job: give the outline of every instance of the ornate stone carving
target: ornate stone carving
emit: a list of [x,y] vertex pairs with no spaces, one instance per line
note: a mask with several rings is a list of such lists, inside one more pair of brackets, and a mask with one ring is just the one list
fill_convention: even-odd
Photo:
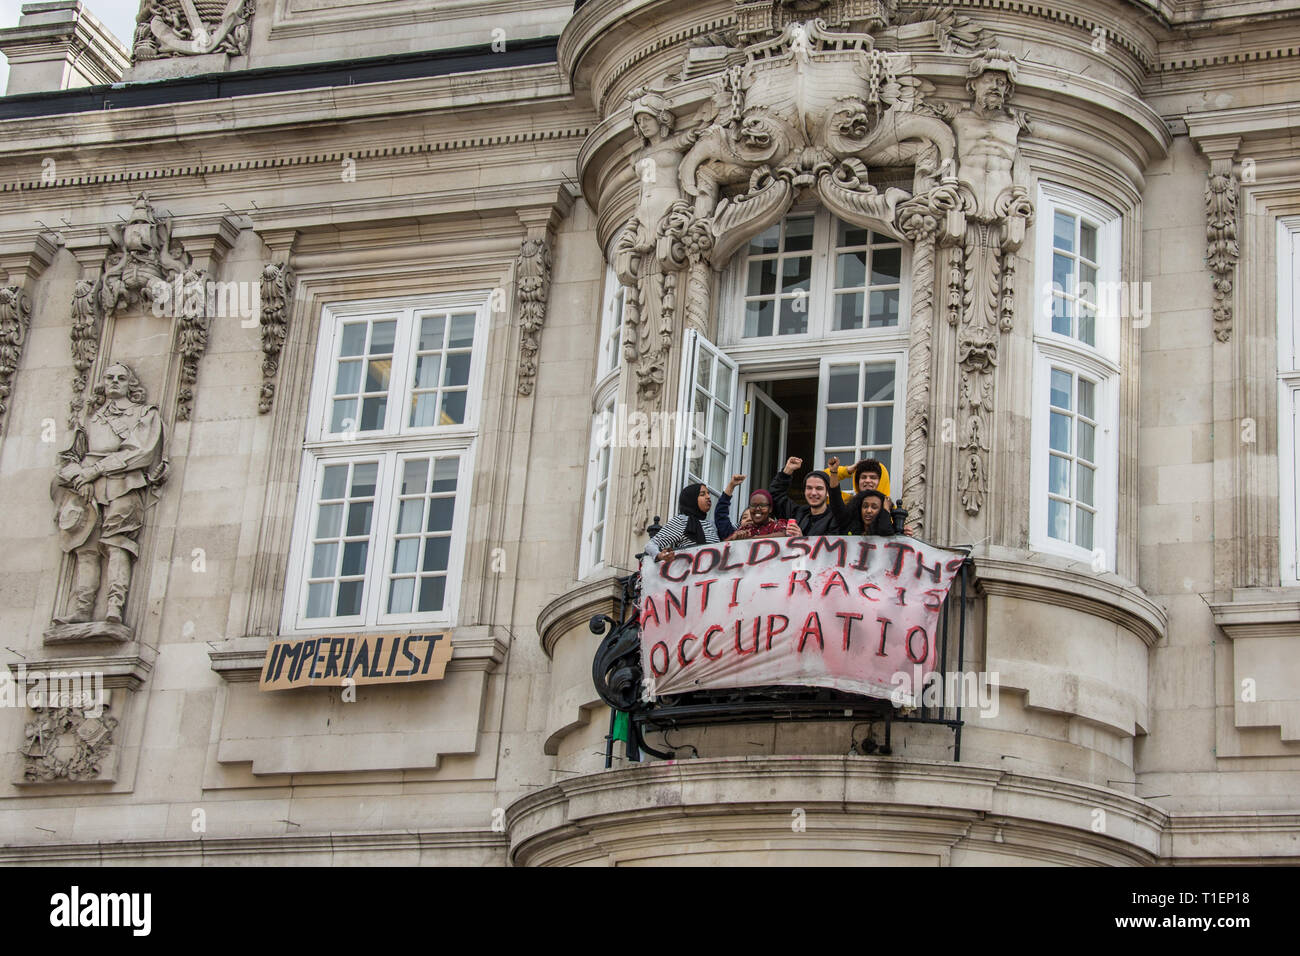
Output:
[[1231,157],[1225,158],[1213,158],[1205,191],[1207,222],[1207,261],[1213,276],[1214,302],[1213,311],[1215,338],[1221,342],[1229,341],[1232,327],[1233,309],[1233,292],[1235,269],[1240,254],[1237,233],[1237,204],[1238,182]]
[[206,309],[209,277],[205,270],[187,269],[181,282],[187,291],[185,306],[181,309],[176,326],[175,348],[181,357],[176,419],[180,421],[189,421],[193,411],[194,389],[197,378],[199,360],[206,351],[211,318]]
[[273,403],[280,357],[288,333],[289,307],[296,282],[296,278],[286,262],[271,262],[264,267],[260,287],[260,322],[262,350],[264,354],[262,370],[264,380],[260,390],[258,410],[261,414],[269,413]]
[[106,591],[105,623],[122,625],[134,559],[138,556],[138,537],[144,524],[150,496],[166,480],[165,433],[158,407],[148,404],[145,389],[129,366],[118,363],[109,366],[93,393],[90,409],[84,423],[76,426],[71,446],[60,455],[61,465],[51,486],[60,546],[74,557],[73,581],[66,614],[56,618],[47,638],[55,641],[67,637],[58,628],[91,622],[102,586]]
[[111,246],[97,284],[97,298],[103,315],[111,315],[122,309],[142,304],[155,304],[162,296],[169,296],[175,279],[190,269],[191,259],[177,240],[172,239],[172,223],[169,216],[158,214],[152,206],[147,193],[137,195],[129,220],[123,226],[109,226]]
[[765,38],[781,33],[791,22],[820,18],[830,26],[872,32],[888,26],[896,16],[897,0],[736,0],[736,11],[739,37],[746,41]]
[[249,23],[255,11],[255,0],[144,0],[138,15],[133,44],[133,60],[137,62],[154,58],[223,52],[232,55],[241,55],[247,52],[250,27]]
[[937,243],[946,226],[949,213],[960,208],[960,197],[954,183],[947,182],[901,204],[898,209],[898,230],[913,244],[912,267],[912,306],[910,319],[908,377],[906,396],[905,467],[898,499],[909,509],[909,522],[918,534],[924,530],[926,509],[926,461],[930,423],[931,366]]
[[549,238],[529,238],[522,243],[516,270],[521,329],[518,394],[526,396],[532,394],[535,384],[540,334],[546,319],[546,308],[552,273],[552,260]]
[[75,284],[71,312],[71,351],[75,371],[72,382],[73,395],[70,405],[68,424],[70,429],[75,429],[84,407],[84,397],[87,386],[88,371],[97,358],[103,317],[99,306],[98,283],[90,280],[80,280]]
[[4,420],[7,411],[14,377],[17,370],[31,322],[31,300],[21,286],[0,287],[0,433],[2,433]]
[[24,779],[29,782],[72,781],[100,779],[102,768],[111,756],[118,719],[109,715],[105,704],[56,706],[51,702],[47,705],[31,708],[31,718],[25,725],[25,742],[20,751],[24,758]]
[[[994,379],[1000,338],[1014,324],[1014,253],[1020,248],[1034,211],[1029,195],[1030,175],[1017,146],[1020,132],[1028,127],[1024,116],[1006,105],[1015,88],[1016,60],[1011,54],[996,49],[981,53],[969,66],[967,86],[972,95],[971,105],[954,115],[962,209],[948,218],[949,233],[962,244],[949,257],[949,321],[958,323],[957,352],[961,378],[958,394],[958,487],[964,509],[971,515],[980,513],[988,487],[988,458],[993,406]],[[962,280],[959,318],[954,307],[955,280]]]

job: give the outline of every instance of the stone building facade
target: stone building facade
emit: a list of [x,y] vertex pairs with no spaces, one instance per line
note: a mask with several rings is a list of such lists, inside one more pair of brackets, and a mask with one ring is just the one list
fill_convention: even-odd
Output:
[[[489,2],[247,0],[239,4],[147,0],[133,37],[114,38],[80,2],[32,3],[0,39],[12,69],[0,110],[0,484],[7,504],[0,595],[8,700],[0,712],[0,858],[7,862],[613,864],[766,862],[1123,865],[1295,862],[1300,858],[1300,574],[1296,466],[1300,380],[1300,169],[1290,152],[1300,99],[1300,2],[1160,0],[914,3],[897,0],[504,0]],[[972,553],[965,667],[996,677],[997,714],[967,711],[959,756],[950,727],[900,724],[889,756],[860,753],[852,724],[833,720],[700,724],[646,739],[680,759],[605,762],[610,713],[593,686],[594,615],[617,613],[621,577],[688,477],[719,489],[733,471],[759,487],[782,457],[834,454],[884,459],[923,539]],[[262,687],[267,662],[313,671],[329,649],[323,673],[375,646],[355,686]],[[53,671],[103,682],[102,705],[27,697]],[[631,436],[632,415],[661,427]]]

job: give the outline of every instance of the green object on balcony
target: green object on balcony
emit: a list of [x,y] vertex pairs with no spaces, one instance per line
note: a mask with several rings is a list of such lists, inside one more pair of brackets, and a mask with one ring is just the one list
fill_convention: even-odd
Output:
[[629,715],[625,712],[615,711],[613,727],[611,736],[613,740],[620,740],[626,743],[630,742],[630,720]]

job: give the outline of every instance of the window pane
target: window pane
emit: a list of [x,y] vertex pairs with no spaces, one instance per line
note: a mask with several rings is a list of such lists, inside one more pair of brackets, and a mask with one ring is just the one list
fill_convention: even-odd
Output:
[[451,317],[450,328],[448,339],[448,348],[467,348],[472,346],[473,342],[475,319],[474,314],[460,314]]
[[1073,260],[1066,256],[1054,253],[1053,260],[1053,283],[1057,290],[1071,294],[1075,294],[1075,288],[1073,280]]
[[423,493],[427,486],[428,468],[428,459],[410,459],[405,462],[403,470],[402,494],[407,495]]
[[322,618],[331,616],[331,609],[333,593],[333,581],[312,584],[308,585],[308,590],[306,618]]
[[451,387],[468,385],[469,380],[471,355],[467,353],[447,354],[445,377],[443,384]]
[[834,325],[835,331],[853,330],[863,328],[865,295],[859,291],[858,293],[843,293],[836,295],[836,307]]
[[837,287],[860,287],[865,284],[866,272],[866,251],[853,252],[837,255],[837,264],[836,283]]
[[450,537],[444,536],[426,538],[423,561],[422,570],[427,571],[445,571],[448,566],[448,562],[450,546]]
[[351,536],[368,535],[370,530],[370,524],[373,508],[373,502],[354,502],[349,506],[347,524],[347,535]]
[[870,294],[870,314],[869,327],[893,326],[898,324],[899,304],[899,290],[873,290]]
[[1048,507],[1048,532],[1051,537],[1065,541],[1069,541],[1069,523],[1070,507],[1068,503],[1049,498]]
[[812,249],[813,243],[814,219],[811,215],[802,217],[791,217],[786,220],[785,231],[785,251],[807,251]]
[[806,296],[781,300],[781,312],[779,334],[784,335],[803,334],[807,331],[808,311],[809,302]]
[[345,575],[363,575],[365,571],[366,560],[368,549],[368,541],[346,542],[343,551],[343,557],[340,574]]
[[459,459],[454,457],[438,458],[435,463],[432,491],[438,493],[452,492],[456,489],[459,465]]
[[320,505],[315,535],[318,538],[328,538],[338,536],[341,528],[343,504]]
[[1090,462],[1095,462],[1095,426],[1080,421],[1078,428],[1078,439],[1079,449],[1078,454],[1080,458]]
[[1053,230],[1053,247],[1069,252],[1074,251],[1075,217],[1057,210],[1054,217]]
[[851,447],[855,445],[854,432],[857,425],[857,408],[848,409],[828,409],[827,414],[825,443],[827,447]]
[[1050,422],[1050,446],[1052,450],[1070,453],[1070,424],[1071,420],[1069,416],[1052,412]]
[[365,398],[362,404],[362,412],[359,430],[366,431],[381,430],[384,425],[387,401],[385,397]]
[[338,547],[336,542],[326,542],[314,546],[310,577],[315,578],[332,577],[336,572],[336,565],[338,553]]
[[1097,284],[1097,267],[1082,263],[1079,266],[1079,286],[1077,292],[1079,297],[1094,305],[1096,304],[1098,295]]
[[718,363],[714,393],[715,397],[719,399],[724,403],[730,401],[732,374],[731,368],[720,362]]
[[1081,377],[1078,382],[1078,399],[1079,413],[1084,417],[1095,420],[1095,383]]
[[746,290],[746,294],[750,296],[765,295],[773,295],[776,291],[777,271],[776,273],[777,259],[767,259],[750,262]]
[[435,498],[430,501],[430,506],[427,530],[431,532],[442,532],[451,530],[453,522],[455,498]]
[[861,441],[862,445],[887,445],[891,442],[893,423],[893,406],[881,406],[864,409]]
[[465,417],[467,393],[463,391],[443,392],[442,401],[442,414],[438,420],[438,425],[449,425],[464,424]]
[[337,616],[355,616],[360,614],[361,610],[364,581],[350,581],[348,582],[340,582],[338,591]]
[[1086,344],[1096,346],[1096,334],[1095,309],[1091,306],[1081,304],[1079,308],[1079,322],[1078,339]]
[[902,252],[900,248],[873,249],[872,256],[872,284],[895,284],[901,282],[901,266]]
[[868,241],[868,230],[837,219],[837,246],[865,246]]
[[702,349],[698,351],[698,361],[696,369],[696,383],[699,388],[707,392],[712,385],[713,355]]
[[426,317],[422,319],[419,346],[420,351],[440,350],[443,346],[445,322],[445,317],[440,315]]
[[789,293],[801,290],[805,292],[809,291],[812,263],[812,259],[808,256],[785,258],[782,262],[782,293]]
[[1059,408],[1068,409],[1072,408],[1071,400],[1072,384],[1072,374],[1063,370],[1053,368],[1051,372],[1051,382],[1050,401],[1052,406]]
[[1089,550],[1093,549],[1093,533],[1094,517],[1092,513],[1079,507],[1076,511],[1077,521],[1077,535],[1075,543],[1081,547]]
[[360,356],[363,352],[367,327],[367,323],[360,322],[344,325],[341,339],[340,350],[340,356]]
[[399,539],[395,545],[392,572],[396,573],[415,572],[419,550],[419,539],[415,538]]
[[891,401],[894,397],[894,367],[892,363],[886,364],[876,364],[866,365],[866,378],[863,399],[869,401]]
[[367,370],[365,392],[387,392],[391,373],[391,359],[380,359],[367,362]]
[[725,472],[726,458],[724,453],[715,448],[711,448],[709,454],[710,463],[709,486],[715,490],[720,490],[725,486],[727,478]]
[[397,321],[389,320],[374,323],[371,336],[369,354],[375,355],[392,354],[395,338]]
[[1073,331],[1072,326],[1073,302],[1058,294],[1053,293],[1053,302],[1052,331],[1064,335],[1071,335]]
[[765,337],[771,335],[773,329],[774,303],[769,301],[751,302],[746,304],[745,328],[744,333],[745,337]]
[[831,366],[829,375],[828,394],[828,402],[832,405],[859,401],[859,367],[856,365]]
[[441,355],[437,354],[423,355],[417,358],[415,387],[420,388],[433,388],[437,386],[441,367]]
[[721,405],[715,402],[714,407],[711,434],[712,440],[717,444],[726,446],[727,441],[727,431],[729,423],[729,412]]
[[419,610],[423,612],[438,611],[443,609],[445,589],[445,578],[441,576],[422,578],[420,591]]
[[1094,505],[1094,486],[1095,472],[1093,468],[1080,464],[1077,468],[1077,479],[1078,485],[1076,497],[1079,502],[1089,505]]
[[1052,455],[1049,459],[1049,485],[1048,489],[1050,493],[1065,496],[1070,495],[1070,459]]
[[388,605],[388,613],[404,614],[411,611],[416,581],[413,577],[392,580]]
[[779,243],[780,231],[780,223],[770,227],[762,233],[750,240],[748,252],[752,254],[772,253],[777,251]]
[[321,500],[340,499],[344,497],[347,481],[348,465],[334,465],[323,468],[323,475]]
[[356,394],[359,389],[362,363],[358,361],[344,361],[339,363],[335,390],[334,395],[349,395]]
[[340,433],[355,429],[357,425],[356,415],[357,399],[334,400],[332,410],[330,428],[330,433]]
[[397,526],[397,532],[401,534],[415,533],[420,530],[423,518],[424,503],[423,499],[401,501],[399,508],[399,514]]
[[353,469],[351,495],[355,497],[370,496],[374,494],[378,470],[378,462],[368,462],[355,465]]
[[1080,254],[1084,257],[1096,263],[1097,258],[1097,228],[1093,225],[1084,222],[1081,226],[1081,231]]

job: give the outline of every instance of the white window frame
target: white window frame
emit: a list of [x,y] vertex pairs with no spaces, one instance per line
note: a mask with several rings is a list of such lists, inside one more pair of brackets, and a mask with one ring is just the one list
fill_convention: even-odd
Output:
[[822,346],[843,342],[860,343],[901,338],[906,340],[911,308],[911,245],[883,230],[870,230],[892,242],[898,242],[901,250],[898,324],[888,327],[833,330],[835,289],[836,218],[826,207],[791,209],[786,216],[814,215],[814,237],[808,305],[808,329],[807,333],[744,338],[744,322],[747,276],[748,242],[744,245],[732,260],[722,282],[722,299],[719,326],[719,344],[730,354],[738,348],[761,353],[780,354],[801,346]]
[[606,269],[598,344],[596,372],[595,378],[597,391],[603,390],[607,377],[618,372],[622,364],[622,329],[625,316],[627,288],[619,283],[612,264]]
[[[312,382],[301,469],[301,488],[296,508],[281,624],[281,634],[366,631],[412,624],[445,627],[456,625],[472,494],[472,480],[487,353],[490,290],[450,295],[336,303],[323,307]],[[436,612],[385,613],[403,464],[407,458],[458,456],[456,505],[451,532],[443,611]],[[307,584],[318,495],[325,466],[363,460],[379,460],[365,574],[366,586],[361,615],[306,618]],[[328,431],[330,396],[334,383],[337,342],[345,320],[388,315],[399,317],[384,431],[336,434]],[[410,394],[413,388],[418,325],[421,314],[429,311],[472,312],[476,315],[464,424],[414,427],[406,425]]]
[[1300,452],[1300,358],[1296,355],[1300,342],[1300,299],[1297,295],[1297,285],[1300,281],[1300,216],[1279,217],[1277,224],[1278,390],[1279,565],[1281,586],[1289,587],[1300,586],[1300,529],[1296,526],[1300,517],[1300,480],[1297,476],[1297,456]]
[[[608,566],[610,518],[612,503],[618,441],[617,388],[602,389],[602,400],[598,404],[598,410],[593,417],[586,482],[586,495],[583,512],[583,525],[579,567],[579,581]],[[605,447],[609,450],[608,469],[603,481],[606,491],[604,514],[598,513],[596,503],[602,479],[599,472],[600,454]],[[598,526],[603,531],[600,549],[594,548],[594,539]]]
[[[1097,317],[1097,345],[1093,347],[1052,330],[1052,226],[1056,209],[1091,220],[1098,228],[1098,284],[1120,282],[1122,223],[1120,213],[1096,199],[1054,184],[1044,183],[1039,186],[1035,255],[1034,342],[1034,374],[1032,387],[1030,549],[1088,563],[1093,567],[1110,572],[1116,569],[1118,498],[1119,351],[1123,310],[1113,312],[1101,301]],[[1093,546],[1089,549],[1052,537],[1048,532],[1050,409],[1050,379],[1053,366],[1096,382],[1096,427]],[[1077,405],[1077,388],[1071,405]],[[1071,536],[1077,532],[1072,522]]]
[[[681,377],[679,381],[678,412],[674,430],[674,494],[692,480],[706,481],[704,476],[691,476],[689,469],[691,454],[695,444],[693,404],[698,356],[701,351],[708,352],[715,362],[715,372],[719,363],[730,369],[730,388],[726,396],[715,396],[710,388],[711,401],[719,397],[725,398],[724,404],[728,405],[730,418],[726,431],[725,459],[723,469],[725,476],[721,487],[708,486],[716,501],[734,471],[737,454],[739,430],[738,386],[740,370],[736,361],[727,352],[694,330],[688,330],[684,339]],[[705,420],[705,445],[711,444],[709,421]],[[706,473],[708,448],[702,465]]]
[[[829,366],[855,363],[894,364],[894,390],[890,456],[888,467],[895,499],[901,486],[901,477],[904,464],[905,414],[905,398],[907,378],[907,355],[905,350],[891,350],[848,353],[822,357],[818,369],[818,409],[816,431],[816,452],[818,456],[813,465],[819,469],[825,465],[828,454],[826,442],[827,409],[829,394]],[[840,465],[851,469],[856,462],[841,459]],[[854,438],[860,439],[860,426]]]

